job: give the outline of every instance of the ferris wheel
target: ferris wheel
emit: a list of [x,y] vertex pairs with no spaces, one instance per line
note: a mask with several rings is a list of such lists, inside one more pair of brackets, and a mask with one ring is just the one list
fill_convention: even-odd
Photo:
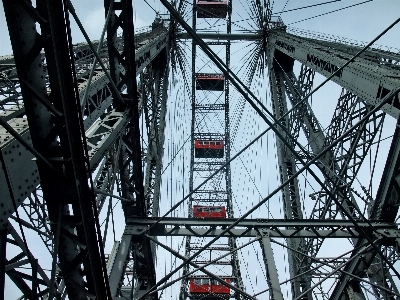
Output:
[[[387,21],[396,4],[388,1],[386,8],[364,1],[348,5],[337,1],[313,2],[301,7],[289,1],[188,1],[135,4],[127,0],[101,2],[102,32],[100,39],[89,38],[85,13],[90,14],[89,5],[67,0],[3,1],[4,13],[13,54],[0,56],[0,146],[1,150],[0,203],[1,210],[0,263],[2,299],[213,299],[397,299],[399,279],[398,181],[399,157],[398,119],[400,110],[400,49],[378,46],[380,39],[390,35],[399,27],[397,17]],[[347,17],[358,18],[372,8],[370,14],[386,20],[373,25],[380,28],[364,42],[342,37],[321,20],[320,25],[331,33],[320,33],[320,28],[292,27],[313,20],[328,18],[347,35]],[[140,12],[145,5],[156,12],[154,21],[144,28],[133,27],[148,15]],[[380,9],[388,12],[386,19],[380,15]],[[74,39],[83,32],[83,40]]]

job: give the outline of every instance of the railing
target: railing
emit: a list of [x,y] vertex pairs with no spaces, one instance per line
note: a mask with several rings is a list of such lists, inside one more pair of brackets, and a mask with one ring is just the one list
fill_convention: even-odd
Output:
[[271,18],[269,24],[268,24],[270,29],[285,29],[286,27],[286,26],[282,20],[280,16],[271,16]]
[[[359,41],[343,37],[336,36],[334,35],[317,32],[291,27],[287,27],[286,30],[289,33],[300,36],[308,38],[316,39],[320,40],[340,43],[352,46],[360,47],[364,47],[369,43],[367,42]],[[370,47],[376,50],[388,51],[396,54],[400,54],[400,49],[393,47],[384,46],[380,45],[374,44]]]

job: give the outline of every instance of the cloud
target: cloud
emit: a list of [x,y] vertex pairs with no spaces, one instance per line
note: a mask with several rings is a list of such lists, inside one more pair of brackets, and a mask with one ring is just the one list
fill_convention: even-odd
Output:
[[[89,12],[83,23],[86,30],[91,40],[96,40],[100,38],[101,34],[105,21],[105,15],[104,8],[101,6],[96,8]],[[134,25],[135,29],[151,25],[153,19],[148,19],[144,20],[135,14],[134,15]]]
[[134,25],[135,29],[141,28],[146,26],[150,26],[153,20],[152,18],[150,21],[150,18],[146,19],[146,21],[142,20],[140,17],[139,18],[135,12],[134,17]]
[[102,30],[104,26],[105,20],[105,15],[104,8],[103,6],[99,6],[89,12],[83,23],[85,29],[92,40],[96,40],[100,38]]

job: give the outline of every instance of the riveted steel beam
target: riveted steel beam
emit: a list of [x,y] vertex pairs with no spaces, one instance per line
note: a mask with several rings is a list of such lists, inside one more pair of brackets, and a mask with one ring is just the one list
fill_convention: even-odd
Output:
[[[226,33],[204,32],[198,32],[197,34],[201,39],[206,40],[237,41],[256,41],[262,39],[262,34],[256,32],[252,33]],[[192,39],[192,37],[187,33],[182,32],[177,34],[177,39]]]

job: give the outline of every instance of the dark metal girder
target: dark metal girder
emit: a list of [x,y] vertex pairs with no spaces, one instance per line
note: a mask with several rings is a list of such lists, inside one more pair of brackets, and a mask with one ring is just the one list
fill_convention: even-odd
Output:
[[[93,140],[94,141],[89,152],[91,169],[93,170],[99,161],[101,154],[104,154],[113,144],[117,136],[120,136],[121,126],[119,123],[127,123],[130,117],[127,112],[125,113],[116,113],[110,112],[102,122],[110,122],[109,116],[119,119],[113,127],[114,131],[110,132],[106,129],[110,129],[107,125],[97,126],[99,133]],[[93,120],[97,118],[99,113],[103,113],[105,109],[110,106],[110,101],[111,97],[109,93],[108,80],[105,78],[104,73],[98,72],[98,79],[96,76],[96,81],[90,85],[91,94],[96,97],[96,92],[99,93],[99,98],[102,102],[98,109],[94,110],[92,114],[84,121],[85,129],[92,125]],[[165,48],[167,44],[164,40],[165,34],[165,30],[163,30],[160,36],[155,36],[153,32],[147,32],[134,39],[135,43],[142,42],[139,47],[140,51],[145,52],[149,51],[152,53],[157,50],[160,51]],[[82,47],[85,53],[89,53],[87,44],[84,43],[74,46],[74,53],[79,52]],[[83,83],[79,83],[78,88],[82,95],[87,83],[87,82]],[[28,162],[36,167],[36,162],[26,155],[23,158],[27,158]],[[90,139],[93,135],[93,127],[90,131],[87,132]],[[34,189],[37,184],[33,184],[33,186],[29,180],[29,188]],[[149,62],[149,60],[141,64],[141,68],[145,67]],[[104,133],[104,127],[105,129],[106,135],[102,135],[102,128]],[[152,42],[146,44],[148,38]],[[98,137],[102,140],[97,145],[96,142],[99,142]],[[44,54],[40,54],[43,60]],[[23,133],[29,135],[29,131]],[[76,69],[80,68],[77,64]],[[7,199],[2,198],[5,202]],[[5,222],[8,219],[4,218]]]
[[[150,62],[167,44],[169,38],[164,31],[160,35],[165,37],[160,41],[152,41],[152,48],[144,53],[139,51],[137,58],[134,45],[133,9],[131,0],[124,0],[117,2],[105,0],[104,4],[107,12],[110,8],[112,12],[107,31],[108,48],[110,57],[110,71],[112,79],[116,82],[120,82],[121,94],[129,111],[130,119],[122,135],[122,143],[119,156],[119,168],[121,184],[121,197],[133,201],[130,203],[125,200],[122,204],[125,216],[147,216],[143,182],[143,175],[139,120],[139,99],[138,95],[136,77],[146,63]],[[156,276],[153,253],[149,241],[141,242],[131,238],[124,239],[124,246],[132,249],[134,257],[134,273],[139,274],[137,287],[139,293],[156,283]],[[120,265],[118,269],[112,269],[111,276],[113,280],[111,293],[114,297],[121,291],[119,282],[123,279],[123,270]],[[123,48],[122,54],[118,53],[117,29],[122,30]],[[127,263],[129,253],[126,248],[124,253],[116,257],[124,267]],[[132,247],[130,243],[139,243],[137,247]],[[126,86],[126,91],[122,94],[123,86]],[[157,298],[157,293],[151,297]]]
[[161,184],[162,162],[164,148],[163,148],[165,137],[164,130],[165,132],[167,102],[168,98],[167,89],[168,89],[169,55],[167,51],[162,51],[152,62],[147,70],[148,74],[143,74],[142,78],[144,82],[142,84],[143,93],[141,97],[145,97],[144,102],[148,102],[142,106],[147,114],[146,120],[148,143],[146,159],[145,184],[145,203],[148,216],[158,216],[159,212],[160,182]]
[[[323,148],[324,144],[329,144],[326,140],[323,133],[316,120],[310,107],[305,104],[301,115],[304,119],[303,124],[304,130],[313,149],[314,153],[318,153]],[[300,96],[300,89],[296,90],[297,81],[291,72],[287,77],[285,73],[287,85],[287,93],[292,96],[291,100],[293,101],[292,105],[295,105],[297,100],[296,97],[303,98],[308,92]],[[329,177],[336,174],[337,178],[329,178],[334,181],[344,180],[350,186],[356,174],[352,174],[353,178],[349,176],[346,171],[338,167],[332,167],[332,171],[327,173]],[[312,239],[305,248],[307,252],[311,251],[315,256],[317,253],[322,244],[323,239]],[[324,215],[337,207],[332,207],[331,202],[326,202],[324,211],[315,216],[311,215],[313,218],[325,219]],[[352,157],[351,150],[356,151],[357,139],[353,135],[348,139],[352,138],[353,149],[349,150],[347,161],[350,161]],[[328,168],[333,155],[332,153],[337,151],[332,151],[331,153],[327,153],[327,155],[324,159],[324,168]],[[372,140],[377,130],[371,134],[372,136],[369,140],[365,137],[361,138],[361,143],[365,146],[368,142],[372,143]],[[337,137],[340,133],[347,128],[331,128],[331,130]],[[365,131],[367,132],[364,127],[369,122],[365,120],[365,124],[361,124],[362,128],[358,129],[358,139],[360,139],[361,133]],[[358,111],[354,113],[358,119],[368,112],[368,107],[365,107],[364,113],[362,114]],[[355,205],[351,201],[347,201],[345,206],[350,212],[350,208]],[[311,267],[303,265],[312,263],[304,261],[302,268],[306,270]],[[357,154],[352,154],[361,160],[366,156],[357,156]],[[341,121],[349,126],[353,123],[347,124],[348,120],[346,119]],[[370,119],[374,120],[377,118],[374,114]],[[368,144],[363,154],[368,152]],[[332,219],[332,212],[329,215],[328,219]],[[341,192],[333,194],[347,194],[342,192]],[[340,213],[337,210],[333,212],[335,214]],[[331,186],[328,180],[327,186]],[[344,145],[340,144],[336,147],[342,146]],[[346,108],[339,107],[344,110]],[[381,116],[384,113],[380,112]],[[304,66],[302,65],[302,71]],[[340,104],[338,103],[338,108]],[[336,187],[333,191],[337,189]]]
[[[150,218],[126,218],[126,225],[138,225],[151,226],[156,223],[165,226],[169,225],[173,226],[177,225],[188,226],[200,226],[223,227],[227,227],[239,220],[236,226],[249,227],[262,227],[266,228],[279,227],[285,228],[286,227],[294,227],[298,228],[311,227],[321,228],[324,227],[333,227],[354,228],[354,223],[349,220],[321,220],[299,219],[293,219],[289,220],[285,219],[248,219],[226,218],[216,220],[211,218],[210,219],[188,218],[166,217],[161,220],[158,217]],[[368,220],[370,221],[359,220],[358,225],[363,228],[369,227],[371,223],[376,229],[393,229],[396,225],[394,222],[386,222],[382,220]]]
[[0,300],[4,300],[5,283],[5,279],[6,259],[6,253],[7,235],[7,231],[3,228],[1,228],[0,231]]
[[371,219],[382,219],[392,221],[394,221],[397,215],[399,209],[400,199],[399,195],[400,177],[400,133],[399,124],[400,120],[399,118],[395,131],[383,174],[381,180],[374,203],[369,211],[369,215]]
[[[237,222],[234,227],[258,228],[270,229],[287,228],[293,228],[293,230],[302,230],[306,228],[333,229],[353,230],[355,235],[358,235],[353,222],[348,220],[320,220],[298,219],[293,219],[289,220],[285,219],[251,219],[253,220],[246,219],[238,221],[240,219],[212,219],[184,218],[164,218],[160,221],[159,218],[148,218],[144,219],[138,218],[127,218],[126,221],[127,226],[135,226],[136,229],[143,225],[142,231],[135,234],[143,234],[149,226],[155,228],[159,225],[164,228],[177,226],[198,227],[224,228],[228,227]],[[391,230],[396,229],[396,224],[391,222],[384,222],[380,220],[375,220],[365,221],[359,220],[357,225],[365,230],[370,229],[371,225],[378,230],[390,229]]]
[[[85,267],[89,293],[93,292],[100,299],[110,299],[102,248],[96,229],[98,222],[92,194],[87,183],[88,177],[86,169],[87,159],[82,141],[82,120],[80,114],[79,101],[71,52],[72,46],[67,31],[69,33],[68,14],[62,1],[43,1],[37,1],[37,8],[32,7],[31,3],[27,2],[3,1],[17,68],[19,79],[30,83],[41,95],[36,95],[25,85],[21,86],[25,108],[30,128],[34,148],[45,157],[59,157],[64,164],[64,174],[50,172],[39,160],[38,167],[50,220],[56,220],[60,203],[66,204],[71,203],[76,217],[81,220],[82,225],[76,226],[76,232],[80,239],[84,241],[88,250],[88,255],[83,261]],[[75,243],[64,238],[59,252],[61,270],[65,270],[74,254],[79,251]],[[67,282],[67,290],[70,298],[83,299],[84,295],[83,278],[80,266],[82,262],[73,271],[73,277],[83,286],[76,288]],[[51,91],[51,95],[47,94],[40,53],[43,48],[49,68],[48,72]],[[59,117],[53,116],[43,103],[42,99],[47,99],[58,111],[62,112]],[[40,23],[42,36],[35,30],[36,21]],[[30,31],[18,30],[21,26],[34,29]],[[58,137],[60,144],[55,143]],[[68,210],[63,212],[69,214]]]
[[[285,77],[286,73],[280,69],[279,57],[275,51],[275,56],[268,61],[269,77],[272,102],[272,108],[276,119],[282,119],[281,123],[282,129],[278,127],[277,130],[288,140],[292,139],[291,144],[294,146],[296,139],[290,134],[294,126],[290,123],[291,119],[289,116],[284,117],[288,112],[287,98],[292,100],[289,93],[285,92]],[[302,219],[303,215],[298,179],[294,178],[282,191],[282,200],[284,215],[286,219]],[[281,139],[276,136],[277,153],[280,181],[284,182],[290,178],[296,171],[296,161],[294,156]],[[301,271],[301,262],[303,257],[291,250],[288,250],[288,261],[290,276],[295,278]],[[297,297],[302,291],[306,290],[309,284],[309,279],[304,276],[296,278],[291,284],[291,288],[293,297]],[[304,252],[305,246],[305,240],[293,239],[288,239],[287,243],[293,248]],[[311,292],[303,298],[306,299],[312,299]],[[296,110],[291,113],[300,117]]]
[[[252,33],[225,33],[203,32],[198,32],[197,35],[201,38],[205,40],[216,40],[229,41],[233,40],[238,41],[238,40],[253,41],[261,40],[263,36],[262,33],[256,33],[258,32]],[[192,37],[187,33],[182,32],[177,34],[177,39],[192,39]]]
[[[91,137],[96,129],[98,131],[107,127],[107,123],[111,123],[117,119],[117,124],[111,124],[114,130],[104,135],[99,135],[101,142],[96,145],[90,145],[89,151],[92,171],[96,167],[101,155],[110,148],[111,143],[116,137],[121,135],[122,128],[121,124],[125,124],[130,120],[129,109],[124,112],[116,112],[115,109],[104,116],[105,111],[111,109],[112,99],[108,80],[104,71],[97,70],[89,87],[85,77],[81,73],[78,87],[81,100],[87,88],[89,89],[87,103],[83,103],[84,128],[88,133],[87,137]],[[28,147],[21,147],[20,143],[16,141],[14,137],[6,131],[2,134],[4,130],[0,126],[0,142],[5,158],[6,165],[5,168],[8,172],[14,188],[12,192],[17,199],[18,204],[26,198],[37,186],[39,182],[39,177],[36,178],[37,168],[36,164],[32,159],[32,155],[28,154],[25,148],[34,150],[30,145],[30,131],[25,118],[14,118],[8,122],[14,131],[18,132],[26,142],[22,144]],[[143,62],[139,67],[143,68],[149,64],[156,54],[165,49],[167,43],[164,43],[164,38],[168,36],[163,28],[158,36],[152,31],[139,34],[135,39],[135,45],[141,45],[134,51],[151,52],[150,58]],[[75,66],[78,71],[84,68],[83,56],[76,53],[85,52],[90,59],[93,55],[87,43],[74,45],[74,57],[79,58]],[[7,214],[0,216],[0,223],[6,222],[9,215],[14,212],[8,193],[2,196],[0,200],[6,208]],[[21,168],[32,174],[30,178],[25,178],[17,173]],[[45,63],[41,70],[46,81],[45,85],[48,86],[48,79],[45,73],[46,66]],[[97,124],[92,124],[102,115],[102,120]],[[41,62],[45,61],[44,53],[40,53]],[[14,116],[14,114],[8,114],[6,119],[2,116],[3,121],[7,121],[8,117]],[[25,109],[23,104],[16,117]],[[119,42],[117,51],[123,51]],[[19,151],[22,155],[12,149],[20,147]],[[2,187],[4,183],[0,177],[0,186]],[[18,97],[22,99],[22,93],[19,91]],[[13,80],[18,80],[16,72]],[[11,56],[6,61],[15,59]],[[38,157],[41,153],[35,152]],[[5,191],[8,189],[4,188],[0,191]],[[108,59],[103,58],[105,63]],[[122,39],[118,36],[118,40]],[[16,70],[14,65],[13,70]]]

